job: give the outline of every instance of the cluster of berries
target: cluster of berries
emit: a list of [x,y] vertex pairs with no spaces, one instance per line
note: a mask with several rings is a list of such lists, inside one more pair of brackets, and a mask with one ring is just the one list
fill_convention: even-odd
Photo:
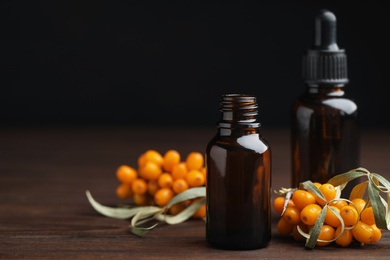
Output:
[[[163,207],[176,195],[190,188],[204,186],[206,183],[206,169],[204,165],[204,156],[199,152],[190,152],[183,161],[180,153],[176,150],[171,149],[162,154],[155,150],[151,149],[146,151],[139,156],[136,168],[128,165],[123,165],[119,166],[116,172],[116,176],[120,183],[116,190],[116,195],[121,199],[125,199],[130,198],[134,204],[141,206],[154,205]],[[169,208],[169,213],[173,215],[177,214],[195,201],[190,200],[183,203],[176,204]],[[198,218],[205,218],[206,205],[204,204],[198,211],[194,213],[193,217]]]
[[285,196],[278,196],[274,199],[273,204],[274,210],[281,215],[277,225],[277,230],[280,235],[285,236],[291,236],[298,241],[306,241],[311,231],[326,204],[327,206],[326,213],[323,224],[317,239],[316,246],[325,246],[335,242],[338,246],[347,247],[354,241],[364,244],[378,242],[382,236],[382,231],[376,226],[373,208],[362,198],[356,198],[349,200],[335,197],[337,193],[335,188],[332,184],[328,183],[323,184],[316,182],[314,184],[323,195],[326,200],[324,200],[308,190],[302,189],[295,190],[288,201]]

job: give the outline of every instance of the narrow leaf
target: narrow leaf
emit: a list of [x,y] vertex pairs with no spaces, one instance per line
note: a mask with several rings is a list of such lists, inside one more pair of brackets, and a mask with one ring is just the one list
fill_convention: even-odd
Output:
[[344,185],[345,187],[346,183],[347,183],[352,180],[368,174],[360,171],[354,170],[352,170],[345,173],[339,174],[335,176],[328,180],[328,183],[332,184],[334,186],[339,186]]
[[105,206],[99,203],[92,197],[91,193],[87,190],[86,193],[88,200],[94,209],[101,214],[105,216],[120,219],[128,219],[132,217],[138,213],[139,212],[145,210],[157,208],[158,207],[150,206],[142,206],[131,208],[116,208]]
[[176,215],[175,216],[167,215],[165,218],[166,223],[171,224],[177,224],[183,222],[189,218],[206,202],[206,198],[203,198],[193,203],[183,210],[183,211]]
[[374,214],[375,221],[378,228],[383,229],[387,229],[386,216],[386,211],[385,207],[382,202],[381,197],[378,190],[375,189],[372,181],[369,181],[368,186],[368,194],[370,199]]
[[325,201],[326,201],[326,198],[325,197],[319,189],[309,180],[302,183],[302,184],[306,189],[314,194],[318,197]]
[[206,189],[203,185],[202,187],[197,187],[188,189],[176,195],[168,202],[167,206],[168,208],[173,205],[187,200],[196,198],[201,197],[205,197],[206,195]]
[[321,231],[322,227],[324,223],[325,218],[328,206],[326,205],[325,205],[322,210],[316,221],[315,225],[312,228],[309,239],[306,242],[305,247],[309,249],[313,249],[315,246],[318,240],[318,237]]
[[382,192],[389,193],[390,191],[390,182],[386,179],[380,175],[375,173],[372,173],[372,174],[378,181],[384,185],[384,188],[381,189]]
[[155,224],[149,227],[140,227],[136,226],[145,223],[154,219],[163,212],[164,209],[159,208],[155,206],[155,209],[149,209],[142,211],[139,212],[132,218],[130,227],[132,232],[133,233],[137,235],[142,236],[144,235],[156,227],[158,223]]

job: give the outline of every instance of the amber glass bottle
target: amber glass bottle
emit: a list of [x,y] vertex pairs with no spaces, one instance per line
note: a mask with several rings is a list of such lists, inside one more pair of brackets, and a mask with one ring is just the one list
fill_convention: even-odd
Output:
[[239,94],[222,95],[220,110],[221,118],[217,125],[218,131],[212,140],[208,143],[206,151],[207,179],[207,202],[206,235],[207,241],[216,246],[229,249],[252,249],[265,247],[271,239],[271,213],[270,200],[271,178],[271,156],[270,147],[259,132],[260,124],[257,118],[258,114],[258,108],[255,96]]
[[[347,61],[345,51],[339,49],[336,43],[336,18],[334,14],[326,10],[322,10],[315,19],[315,38],[313,48],[308,50],[303,60],[303,74],[306,87],[305,93],[294,101],[292,106],[291,123],[292,158],[292,187],[298,187],[299,183],[308,180],[324,183],[336,174],[343,173],[358,167],[360,150],[358,116],[358,106],[354,101],[348,98],[345,92],[345,86],[348,82],[347,73]],[[348,198],[352,183],[344,190],[343,197]]]

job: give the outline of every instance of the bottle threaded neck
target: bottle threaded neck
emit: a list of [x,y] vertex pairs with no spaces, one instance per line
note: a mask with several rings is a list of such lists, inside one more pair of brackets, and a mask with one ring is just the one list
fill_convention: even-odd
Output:
[[257,128],[261,126],[257,119],[258,113],[258,107],[257,102],[255,97],[251,95],[241,94],[226,94],[221,97],[220,106],[221,118],[218,124],[219,127],[224,128]]

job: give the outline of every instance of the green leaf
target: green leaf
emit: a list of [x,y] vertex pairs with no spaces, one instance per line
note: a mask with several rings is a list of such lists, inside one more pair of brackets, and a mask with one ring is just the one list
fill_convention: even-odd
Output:
[[390,193],[390,182],[386,179],[380,175],[376,173],[371,173],[371,175],[373,175],[378,181],[384,185],[384,187],[378,187],[380,188],[382,192],[386,193]]
[[147,209],[139,212],[132,218],[130,228],[132,232],[133,233],[137,235],[142,236],[146,234],[157,226],[158,222],[153,225],[149,227],[139,227],[138,225],[145,223],[157,218],[157,217],[166,209],[162,208],[155,207],[155,209]]
[[386,222],[386,210],[385,206],[382,202],[381,197],[378,190],[374,188],[375,184],[371,178],[368,184],[368,193],[369,197],[373,210],[376,224],[378,228],[383,229],[388,229],[388,226]]
[[309,180],[302,183],[302,184],[306,189],[314,194],[318,197],[325,201],[326,201],[326,198],[325,197],[319,189]]
[[168,208],[173,205],[184,201],[200,197],[205,197],[206,195],[206,189],[203,185],[202,187],[197,187],[188,189],[176,195],[168,202],[167,206]]
[[132,217],[141,211],[158,208],[159,207],[151,206],[140,206],[132,208],[116,208],[105,206],[99,203],[92,197],[91,193],[87,190],[86,193],[88,200],[94,209],[101,214],[105,216],[120,219],[128,219]]
[[321,231],[322,227],[324,223],[325,218],[328,206],[326,204],[321,211],[321,212],[317,219],[315,224],[312,228],[310,232],[310,236],[308,240],[306,242],[305,247],[309,249],[313,249],[315,246],[318,240],[318,237]]
[[350,181],[354,179],[358,178],[362,176],[367,175],[367,171],[366,170],[362,172],[362,169],[364,168],[357,168],[359,169],[352,170],[345,173],[339,174],[335,176],[328,180],[328,184],[329,183],[336,187],[337,186],[345,186]]
[[189,218],[206,202],[206,198],[201,198],[201,199],[193,203],[178,214],[174,216],[168,215],[165,216],[165,219],[166,223],[171,224],[176,224],[181,223],[188,219]]

